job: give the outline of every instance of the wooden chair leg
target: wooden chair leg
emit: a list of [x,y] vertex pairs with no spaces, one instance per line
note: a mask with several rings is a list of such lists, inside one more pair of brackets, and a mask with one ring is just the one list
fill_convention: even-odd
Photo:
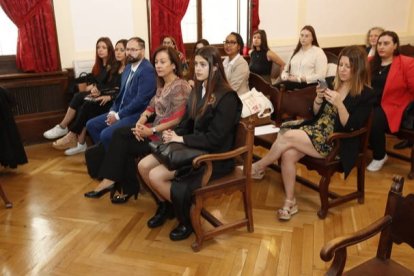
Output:
[[2,187],[1,182],[0,184],[0,196],[4,202],[5,203],[5,207],[8,208],[12,208],[13,205],[12,204],[8,199]]
[[365,191],[364,193],[365,185],[365,171],[366,163],[363,161],[362,160],[357,168],[357,188],[359,195],[358,200],[357,198],[358,203],[362,204],[364,203],[364,199]]
[[329,207],[329,192],[328,194],[330,179],[330,175],[329,177],[325,176],[322,176],[320,181],[319,184],[319,192],[321,204],[321,207],[317,214],[319,218],[324,219],[327,215]]
[[245,215],[247,219],[248,220],[247,225],[248,232],[254,232],[253,216],[252,211],[251,199],[249,194],[247,191],[243,191],[245,192],[242,192],[244,203],[244,207]]
[[203,241],[203,232],[201,224],[202,199],[197,198],[194,200],[195,202],[191,207],[190,213],[192,226],[195,234],[196,239],[191,246],[193,250],[193,251],[197,252],[200,251]]

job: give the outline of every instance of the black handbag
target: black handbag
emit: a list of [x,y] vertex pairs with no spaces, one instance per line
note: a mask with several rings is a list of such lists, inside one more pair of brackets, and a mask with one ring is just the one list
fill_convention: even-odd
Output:
[[176,170],[181,168],[185,166],[191,165],[193,159],[201,155],[209,153],[206,151],[189,147],[182,143],[174,142],[166,143],[166,144],[159,142],[149,142],[149,144],[152,154],[156,157],[158,161],[166,166],[170,170]]

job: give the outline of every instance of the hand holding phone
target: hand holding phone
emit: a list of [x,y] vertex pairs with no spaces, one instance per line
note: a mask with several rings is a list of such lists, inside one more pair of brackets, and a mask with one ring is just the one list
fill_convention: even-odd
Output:
[[327,83],[325,79],[322,78],[317,80],[319,88],[319,89],[324,90],[328,88],[328,87]]

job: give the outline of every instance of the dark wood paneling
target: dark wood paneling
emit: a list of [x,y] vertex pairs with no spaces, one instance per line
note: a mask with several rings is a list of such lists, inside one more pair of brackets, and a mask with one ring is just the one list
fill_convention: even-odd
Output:
[[15,100],[15,104],[12,108],[13,113],[23,141],[26,144],[30,144],[44,141],[42,133],[60,121],[66,112],[69,95],[68,90],[68,71],[60,71],[62,72],[42,73],[30,73],[8,74],[0,75],[0,85],[10,91],[11,96]]
[[14,55],[0,55],[0,74],[4,74],[17,73],[19,72],[16,65],[16,56]]

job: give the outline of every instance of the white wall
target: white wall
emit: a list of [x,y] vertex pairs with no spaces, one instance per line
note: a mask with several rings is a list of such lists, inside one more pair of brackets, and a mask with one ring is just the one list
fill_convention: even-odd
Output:
[[[316,30],[321,47],[331,47],[355,44],[363,44],[367,30],[372,26],[380,26],[398,32],[402,44],[410,43],[414,45],[414,0],[260,0],[260,28],[266,30],[270,47],[276,51],[283,59],[287,60],[297,42],[300,29],[307,24],[313,25]],[[114,44],[118,39],[138,36],[142,38],[148,43],[147,10],[147,0],[55,0],[54,5],[61,60],[63,68],[73,67],[73,60],[93,59],[96,40],[102,36],[109,36]]]
[[323,47],[331,47],[355,44],[364,44],[366,33],[368,29],[374,26],[381,26],[387,29],[395,31],[399,34],[402,44],[410,43],[414,45],[414,0],[297,0],[260,0],[259,5],[259,12],[261,22],[259,28],[266,30],[268,36],[269,46],[279,54],[284,60],[288,60],[293,49],[297,43],[300,30],[304,25],[311,25],[315,28],[320,46]]
[[95,45],[98,38],[104,36],[108,36],[114,44],[121,38],[129,38],[134,36],[138,36],[144,39],[147,44],[147,54],[148,49],[147,8],[145,0],[58,0],[54,2],[55,14],[62,67],[65,68],[73,67],[73,60],[89,60],[95,58]]

